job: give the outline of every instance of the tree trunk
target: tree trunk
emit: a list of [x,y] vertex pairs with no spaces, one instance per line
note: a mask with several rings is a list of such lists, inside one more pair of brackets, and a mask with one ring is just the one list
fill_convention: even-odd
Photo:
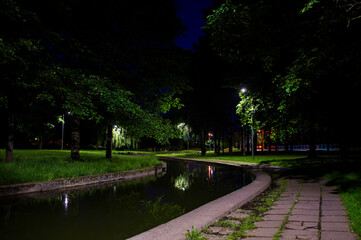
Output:
[[79,119],[75,116],[73,116],[71,117],[72,121],[72,125],[71,142],[71,159],[74,160],[80,160],[80,152],[79,154],[80,148],[80,123]]
[[249,133],[250,135],[249,130],[247,127],[247,131],[246,134],[247,132],[246,137],[247,137],[246,140],[247,138],[246,145],[246,150],[248,156],[250,152],[250,138]]
[[6,155],[5,162],[9,163],[13,162],[14,158],[13,159],[14,141],[15,123],[15,116],[14,111],[12,106],[9,101],[8,114],[8,137],[6,147]]
[[258,141],[258,136],[257,131],[256,133],[253,129],[253,146],[254,148],[253,152],[253,156],[257,154],[257,151],[258,147],[257,149]]
[[241,151],[241,155],[244,156],[246,155],[245,148],[245,130],[243,126],[242,129],[242,142]]
[[232,133],[230,133],[229,140],[229,154],[232,155],[233,151],[233,143],[232,145],[233,141]]
[[112,157],[112,148],[113,132],[113,126],[110,122],[107,127],[106,144],[106,157],[107,159],[111,159]]
[[39,150],[41,150],[43,145],[43,136],[40,136],[39,139]]
[[206,153],[205,139],[204,135],[204,131],[202,129],[201,134],[201,154],[204,156]]
[[269,142],[267,143],[269,143],[268,148],[269,152],[273,151],[272,150],[272,145],[271,134],[271,130],[269,130],[268,139]]
[[311,122],[310,126],[309,141],[310,146],[309,157],[311,159],[315,159],[317,156],[316,151],[315,134],[315,127],[312,121]]

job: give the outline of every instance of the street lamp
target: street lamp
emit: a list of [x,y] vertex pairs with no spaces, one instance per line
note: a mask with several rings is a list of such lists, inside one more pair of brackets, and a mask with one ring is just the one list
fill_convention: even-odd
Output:
[[251,98],[252,115],[251,113],[251,132],[252,146],[251,144],[252,148],[252,161],[254,158],[254,149],[255,151],[254,146],[254,134],[253,121],[253,117],[254,111],[253,102]]
[[[252,159],[254,159],[254,134],[253,121],[254,109],[253,102],[253,98],[251,98],[251,109],[252,107],[251,112],[251,139],[252,143],[251,141],[252,155]],[[246,88],[242,88],[241,91],[242,93],[246,93],[247,91],[247,89]],[[242,146],[244,150],[244,133],[243,135],[243,141]]]
[[65,117],[63,113],[62,118],[62,135],[61,150],[65,149],[64,148],[64,123],[65,125],[64,117]]

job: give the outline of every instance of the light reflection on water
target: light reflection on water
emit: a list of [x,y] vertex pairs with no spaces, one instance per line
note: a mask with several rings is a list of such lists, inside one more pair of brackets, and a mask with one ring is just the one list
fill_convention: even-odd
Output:
[[64,206],[64,212],[66,213],[68,212],[69,202],[69,198],[68,194],[64,194],[66,195],[61,195],[60,197],[60,201],[62,201]]
[[0,199],[0,239],[38,239],[82,239],[124,239],[128,238],[167,221],[241,187],[250,182],[253,178],[233,168],[188,162],[177,162],[169,161],[166,174],[159,178],[153,177],[128,183],[108,185],[80,191],[68,189],[63,192],[53,192]]

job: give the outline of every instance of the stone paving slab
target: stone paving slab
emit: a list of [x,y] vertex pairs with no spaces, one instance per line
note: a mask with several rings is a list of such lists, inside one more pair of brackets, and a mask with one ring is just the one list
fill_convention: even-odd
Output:
[[319,209],[319,205],[303,204],[301,204],[297,203],[296,205],[295,203],[294,209],[314,209],[318,210]]
[[255,225],[256,227],[271,228],[279,228],[283,222],[284,221],[263,221],[259,222],[256,222]]
[[267,212],[267,214],[272,215],[285,215],[289,212],[289,208],[285,208],[281,209],[273,209]]
[[345,216],[347,215],[345,210],[323,210],[322,213],[323,216]]
[[273,237],[278,231],[278,229],[276,228],[258,228],[253,230],[247,231],[246,230],[246,235],[249,236],[267,237]]
[[328,206],[322,206],[322,211],[329,211],[340,210],[344,210],[344,207],[341,205],[333,205],[335,206],[330,205]]
[[291,201],[292,202],[296,200],[296,196],[291,196],[287,197],[281,197],[277,200],[280,201],[289,201],[290,202]]
[[345,232],[349,231],[349,224],[345,222],[322,222],[321,225],[321,230],[324,231],[330,231],[341,232]]
[[321,222],[344,222],[348,223],[348,219],[344,216],[322,216],[321,218]]
[[326,231],[322,231],[321,234],[321,240],[355,240],[356,238],[354,234],[350,232],[340,232]]
[[341,197],[335,194],[323,194],[322,197],[323,200],[336,200],[341,201]]
[[293,204],[289,202],[291,201],[285,200],[281,200],[283,201],[278,200],[274,202],[276,205],[288,205]]
[[342,201],[340,200],[323,200],[322,202],[322,206],[327,206],[332,205],[330,206],[337,205],[342,205]]
[[265,221],[283,221],[285,219],[286,215],[286,214],[282,215],[265,215],[262,219]]
[[288,220],[290,221],[294,221],[311,222],[318,222],[319,218],[319,216],[317,215],[292,215],[294,216],[289,216]]
[[308,201],[302,200],[297,200],[299,201],[295,204],[302,205],[309,205],[318,206],[319,208],[320,202],[319,200],[312,201],[306,200]]
[[291,213],[295,215],[315,215],[319,216],[319,209],[301,209],[295,208],[297,209],[293,209]]
[[272,206],[272,209],[285,209],[285,208],[289,209],[293,206],[292,205],[291,203],[282,205],[274,204],[276,205]]
[[318,230],[318,222],[305,222],[301,221],[299,222],[289,222],[285,224],[285,229],[296,230],[316,229]]
[[307,229],[305,230],[284,230],[281,235],[282,235],[282,238],[291,239],[313,239],[318,240],[318,229]]
[[302,195],[297,199],[300,201],[320,201],[320,197],[316,196],[302,196]]

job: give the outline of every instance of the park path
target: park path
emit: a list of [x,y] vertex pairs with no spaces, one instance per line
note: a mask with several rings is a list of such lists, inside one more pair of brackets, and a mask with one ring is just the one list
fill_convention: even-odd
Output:
[[[301,178],[288,178],[286,189],[275,202],[271,209],[264,214],[261,221],[255,223],[257,228],[252,230],[248,230],[245,234],[244,240],[270,240],[274,239],[285,240],[295,239],[314,240],[355,240],[357,239],[354,233],[350,232],[349,222],[340,197],[337,193],[335,187],[326,186],[326,181]],[[232,232],[231,228],[213,227],[211,225],[206,236],[209,239],[227,239]],[[225,217],[236,221],[247,215],[247,211],[239,209]]]

